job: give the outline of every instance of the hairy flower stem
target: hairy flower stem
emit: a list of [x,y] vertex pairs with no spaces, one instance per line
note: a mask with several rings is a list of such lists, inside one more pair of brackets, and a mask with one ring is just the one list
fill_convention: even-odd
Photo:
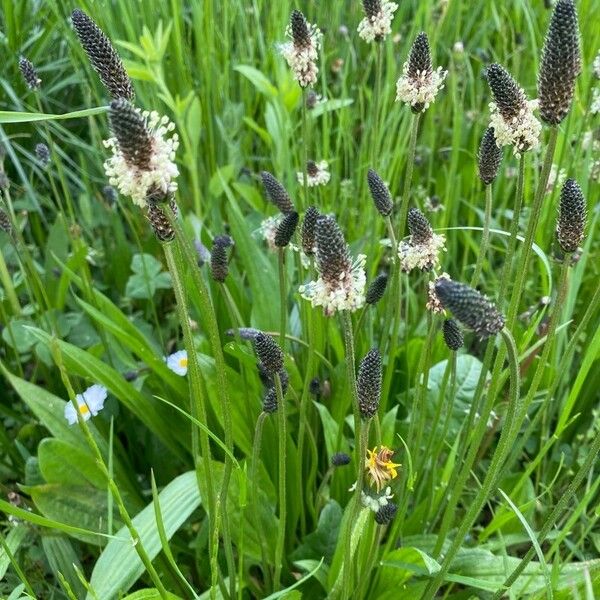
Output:
[[287,308],[286,278],[285,275],[285,248],[278,248],[278,265],[280,296],[280,339],[279,344],[281,349],[285,351],[285,336],[286,330]]
[[405,177],[401,205],[399,228],[399,239],[403,238],[406,225],[409,205],[409,198],[415,155],[416,144],[421,113],[414,113],[412,116],[411,130],[407,158]]
[[[299,416],[298,447],[298,466],[299,488],[301,491],[305,487],[303,484],[304,444],[308,420],[307,414],[309,405],[309,394],[310,382],[313,376],[315,357],[315,341],[317,333],[317,320],[310,307],[306,307],[308,335],[308,358],[306,366],[305,378],[300,401]],[[302,502],[301,515],[301,524],[303,533],[306,528],[306,523],[305,504]]]
[[[520,411],[519,402],[520,379],[517,348],[512,334],[505,328],[500,332],[506,347],[510,369],[510,383],[508,405],[505,421],[497,448],[493,455],[485,477],[475,498],[471,503],[455,535],[448,551],[445,555],[440,569],[427,586],[423,595],[423,600],[432,600],[443,583],[451,563],[462,545],[464,539],[484,505],[495,488],[503,471],[505,461],[518,434],[520,423],[515,420]],[[479,447],[479,443],[485,432],[487,425],[487,415],[482,414],[476,427],[478,442],[471,447],[476,450],[470,453],[470,458],[475,459]],[[465,466],[471,468],[472,461]],[[494,385],[494,379],[490,387]]]
[[[567,488],[557,502],[554,508],[544,523],[537,537],[538,544],[542,545],[557,521],[562,515],[571,499],[596,461],[596,457],[600,451],[600,435],[595,435],[587,456],[584,462]],[[501,586],[495,593],[492,600],[498,600],[506,595],[507,592],[523,571],[535,555],[536,551],[533,545],[528,551],[519,564]]]
[[[176,238],[180,249],[183,253],[186,263],[191,266],[190,270],[200,301],[200,308],[208,330],[208,334],[214,357],[222,411],[226,446],[233,454],[233,430],[229,392],[229,386],[226,374],[226,366],[221,344],[220,334],[215,311],[206,285],[197,266],[196,254],[184,232],[180,222],[169,206],[166,213],[176,234]],[[226,455],[224,461],[224,469],[220,493],[221,501],[219,505],[225,515],[227,515],[227,497],[232,469],[233,465],[230,456]],[[226,558],[228,565],[234,565],[232,542],[228,527],[225,527],[223,536]],[[230,593],[233,598],[235,594],[235,577],[230,577]]]
[[523,201],[524,181],[524,171],[525,153],[523,153],[519,161],[519,170],[511,225],[509,242],[502,272],[497,304],[501,307],[505,296],[513,269],[513,259],[517,244],[517,239],[519,228],[520,215]]
[[119,513],[129,532],[134,547],[150,578],[156,587],[162,599],[167,600],[169,595],[149,556],[126,508],[118,487],[115,483],[112,474],[107,465],[87,423],[81,415],[75,393],[62,359],[62,354],[55,337],[51,345],[51,352],[60,372],[62,380],[68,392],[69,400],[74,408],[77,416],[78,424],[91,450],[95,456],[96,462],[107,481],[108,489],[118,508]]
[[262,522],[258,491],[260,488],[260,484],[258,474],[258,469],[260,462],[260,457],[264,424],[267,417],[267,413],[261,412],[257,420],[252,450],[251,467],[251,491],[253,508],[258,524],[256,529],[260,542],[262,561],[262,571],[266,581],[266,586],[270,588],[270,570],[267,564],[267,547]]
[[278,532],[276,544],[274,561],[275,565],[274,582],[274,591],[280,590],[280,581],[282,568],[286,530],[286,442],[286,414],[281,381],[279,373],[275,373],[274,376],[278,407],[277,413],[278,417],[278,449],[279,471],[279,513]]
[[484,223],[480,247],[478,251],[478,255],[475,270],[470,284],[472,288],[477,288],[481,274],[484,262],[485,262],[489,243],[490,224],[492,208],[492,185],[485,185],[485,208]]
[[[176,305],[179,323],[183,332],[184,344],[188,355],[189,377],[190,407],[191,415],[208,427],[206,406],[207,402],[203,382],[190,324],[190,315],[183,281],[185,269],[179,246],[171,242],[163,243],[163,249],[171,276],[176,299]],[[217,555],[219,548],[214,546],[215,530],[217,526],[216,501],[214,486],[214,476],[212,468],[212,460],[208,435],[203,428],[192,428],[192,445],[196,467],[196,474],[200,494],[204,493],[202,486],[202,473],[199,468],[198,454],[201,448],[202,460],[206,489],[209,521],[210,525],[209,544],[209,552],[211,559]],[[217,580],[217,573],[214,569],[211,573],[212,581],[212,588],[216,590]],[[197,446],[200,439],[200,448]]]
[[550,136],[540,179],[534,200],[531,210],[522,253],[516,271],[517,275],[516,284],[513,290],[507,316],[507,328],[512,329],[517,315],[520,300],[522,295],[532,249],[532,244],[535,233],[541,214],[541,208],[551,170],[558,134],[558,129],[554,127],[550,129]]
[[303,159],[302,171],[303,175],[303,185],[304,191],[303,195],[304,199],[304,206],[300,207],[304,210],[310,205],[309,195],[307,167],[308,159],[308,134],[307,117],[306,94],[305,87],[302,90],[302,141],[304,154]]
[[382,43],[378,42],[375,49],[376,55],[376,78],[374,94],[374,111],[375,123],[373,129],[373,137],[371,145],[371,157],[370,164],[375,165],[378,154],[377,152],[379,145],[380,116],[382,67]]
[[[354,497],[348,507],[350,517],[347,522],[344,541],[345,553],[343,568],[343,582],[342,589],[344,598],[349,598],[351,594],[352,582],[352,570],[351,541],[353,525],[360,509],[360,501],[364,475],[363,462],[366,451],[367,441],[363,437],[368,434],[368,426],[362,427],[362,422],[359,413],[359,400],[356,382],[354,341],[351,318],[351,314],[344,310],[341,314],[345,346],[346,375],[350,391],[354,418],[355,434],[355,463],[358,470],[356,488]],[[360,447],[364,445],[365,451]]]

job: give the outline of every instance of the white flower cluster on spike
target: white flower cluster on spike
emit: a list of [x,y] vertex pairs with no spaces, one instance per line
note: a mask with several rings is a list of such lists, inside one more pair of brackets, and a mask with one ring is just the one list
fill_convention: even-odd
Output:
[[361,501],[364,507],[369,508],[372,512],[377,513],[382,507],[386,506],[393,497],[394,496],[391,492],[391,487],[387,486],[383,494],[375,497],[368,494],[361,490]]
[[366,255],[360,254],[357,258],[349,272],[342,272],[336,282],[327,282],[320,276],[316,281],[312,281],[305,285],[300,286],[299,291],[302,297],[310,301],[313,307],[322,306],[326,316],[332,316],[337,311],[347,310],[353,312],[362,307],[365,301],[365,294],[366,276],[365,271]]
[[534,115],[534,110],[538,108],[538,100],[526,101],[526,106],[521,109],[518,115],[514,117],[509,121],[504,118],[499,111],[497,105],[493,102],[488,105],[491,111],[490,126],[493,128],[497,146],[500,147],[507,145],[512,145],[515,157],[520,157],[521,153],[536,147],[539,142],[539,138],[541,130],[541,123]]
[[[328,169],[328,162],[324,160],[316,164],[316,172],[312,174],[307,171],[306,180],[307,187],[314,187],[324,185],[326,185],[330,180],[331,175]],[[300,171],[301,172],[297,172],[297,180],[300,185],[304,185],[304,173]]]
[[425,243],[415,244],[410,240],[408,241],[404,240],[399,243],[398,254],[400,261],[401,269],[405,272],[409,272],[416,268],[423,270],[428,270],[439,265],[439,253],[446,250],[445,245],[445,235],[434,233]]
[[359,36],[368,43],[375,41],[379,41],[391,33],[391,25],[395,12],[399,5],[395,3],[384,0],[381,3],[381,10],[375,15],[370,17],[366,15],[361,21],[357,29]]
[[275,244],[275,238],[278,227],[283,219],[283,215],[280,214],[267,218],[262,221],[258,230],[258,236],[264,240],[271,251],[276,251],[277,247]]
[[431,103],[433,103],[438,93],[444,86],[444,81],[448,72],[439,67],[435,70],[430,72],[424,71],[419,71],[416,78],[409,75],[409,64],[408,61],[404,64],[403,73],[396,83],[396,101],[401,101],[413,106],[423,105],[423,109],[427,109]]
[[[285,59],[292,70],[294,78],[299,84],[303,88],[316,83],[318,70],[317,63],[322,33],[315,25],[307,24],[310,32],[310,43],[303,47],[296,47],[292,40],[280,45],[279,50],[281,54]],[[286,30],[286,36],[292,38],[292,32],[289,25]]]
[[440,279],[444,279],[451,280],[450,276],[444,272],[438,277],[433,281],[428,282],[428,300],[426,304],[426,308],[431,311],[435,314],[441,314],[445,312],[445,310],[440,300],[435,291],[435,285]]
[[116,186],[122,195],[131,197],[134,203],[142,208],[146,206],[146,200],[148,193],[152,190],[159,190],[166,195],[177,190],[177,183],[173,180],[180,174],[174,160],[179,143],[178,135],[174,133],[171,137],[167,137],[176,127],[166,116],[161,116],[156,112],[142,112],[137,109],[146,121],[146,126],[150,135],[152,147],[149,169],[141,169],[135,165],[128,163],[120,149],[117,138],[113,137],[104,141],[104,145],[112,151],[112,156],[104,162],[105,172],[111,185]]

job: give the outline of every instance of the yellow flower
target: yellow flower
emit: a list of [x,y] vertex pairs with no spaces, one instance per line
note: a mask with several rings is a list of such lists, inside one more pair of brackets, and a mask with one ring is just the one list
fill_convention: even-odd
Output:
[[396,467],[400,467],[402,465],[391,462],[394,451],[382,445],[377,452],[377,445],[372,451],[367,449],[367,457],[365,460],[365,467],[371,479],[371,483],[376,486],[377,491],[380,491],[384,483],[397,477],[397,471]]

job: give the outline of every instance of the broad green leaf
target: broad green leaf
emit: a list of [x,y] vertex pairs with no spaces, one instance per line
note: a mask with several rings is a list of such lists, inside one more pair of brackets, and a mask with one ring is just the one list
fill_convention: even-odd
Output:
[[186,455],[176,439],[177,428],[174,423],[180,418],[176,415],[167,414],[166,410],[156,399],[147,397],[124,379],[122,375],[111,367],[88,352],[60,340],[55,340],[47,333],[42,330],[31,328],[35,335],[49,347],[54,343],[58,345],[66,368],[70,373],[77,374],[92,381],[103,385],[149,428],[173,453],[182,458]]
[[342,516],[343,512],[338,503],[333,500],[329,500],[321,512],[316,530],[305,536],[300,546],[296,549],[292,555],[292,560],[297,561],[303,559],[319,560],[323,557],[328,564],[333,556],[338,540]]
[[[45,484],[23,488],[31,497],[36,507],[46,518],[81,529],[106,533],[107,517],[107,492],[90,486],[77,486],[57,484]],[[73,536],[88,543],[99,545],[105,541],[96,535],[81,534],[74,531]],[[120,525],[120,521],[116,510],[113,515],[113,523]]]
[[333,99],[320,102],[311,110],[309,114],[315,118],[329,112],[342,109],[343,108],[351,106],[353,104],[354,100],[350,98],[344,99]]
[[78,111],[61,114],[29,113],[30,112],[0,111],[0,123],[18,123],[42,121],[77,119],[107,112],[108,107],[96,107]]
[[172,286],[169,272],[163,272],[162,264],[154,257],[148,254],[135,254],[132,259],[131,268],[133,272],[127,283],[125,293],[128,297],[138,299],[152,299],[158,289],[168,289]]
[[[12,555],[15,556],[19,548],[30,532],[29,527],[24,524],[18,524],[16,527],[12,528],[6,536],[5,541]],[[0,547],[0,581],[2,580],[10,564],[10,560],[3,547]]]
[[39,467],[44,479],[48,483],[80,486],[85,485],[91,485],[98,489],[106,490],[107,480],[98,466],[96,461],[92,454],[76,446],[57,439],[47,438],[40,443],[38,450]]
[[234,70],[239,72],[251,82],[259,92],[270,98],[276,97],[278,93],[277,89],[262,72],[253,67],[246,65],[235,65]]
[[36,342],[35,338],[28,328],[34,325],[32,321],[21,319],[11,319],[3,330],[2,335],[3,340],[10,346],[14,348],[20,353],[24,353],[29,352]]
[[314,403],[319,413],[319,414],[323,428],[328,459],[328,462],[330,462],[332,455],[337,452],[349,452],[349,447],[348,442],[344,436],[340,436],[340,447],[337,446],[338,442],[339,425],[334,419],[326,406],[315,401]]
[[[147,589],[139,590],[123,598],[122,600],[162,600],[162,597],[159,591],[155,588],[149,588]],[[167,592],[167,600],[180,600],[180,596],[178,596],[170,592]]]
[[51,569],[56,578],[61,573],[79,598],[84,596],[84,588],[75,571],[76,568],[83,573],[83,570],[77,554],[71,542],[66,536],[53,534],[46,534],[41,536],[41,540],[43,549]]
[[[124,527],[116,534],[116,538],[110,541],[98,559],[94,567],[90,582],[98,597],[104,600],[111,600],[126,592],[144,572],[144,567],[134,547],[128,530]],[[167,537],[169,540],[201,503],[195,472],[191,471],[179,476],[169,483],[159,494],[159,499],[164,528]],[[140,537],[141,542],[150,559],[154,559],[162,548],[155,518],[154,506],[152,502],[133,518],[133,523]],[[87,600],[93,600],[89,594]]]

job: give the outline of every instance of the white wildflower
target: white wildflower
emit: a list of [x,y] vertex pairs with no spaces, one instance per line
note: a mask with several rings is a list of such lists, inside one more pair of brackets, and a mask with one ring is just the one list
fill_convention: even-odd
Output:
[[541,130],[541,123],[534,115],[534,110],[537,109],[539,104],[537,100],[526,101],[524,107],[520,109],[519,113],[508,121],[504,118],[498,109],[496,103],[492,102],[488,105],[491,111],[490,125],[493,129],[498,147],[509,145],[513,145],[515,156],[519,157],[522,152],[535,148],[538,144]]
[[398,253],[402,270],[407,273],[416,268],[423,270],[428,270],[439,265],[439,253],[446,250],[445,245],[445,236],[442,234],[433,234],[428,240],[422,243],[415,244],[410,240],[402,240],[399,244]]
[[396,101],[402,101],[414,108],[419,107],[419,112],[428,108],[435,100],[438,93],[444,86],[444,81],[448,72],[439,67],[435,70],[430,71],[418,71],[416,77],[409,75],[409,63],[405,62],[403,69],[403,74],[398,80],[396,86]]
[[174,353],[165,358],[166,363],[168,368],[176,374],[180,376],[186,376],[188,369],[188,356],[187,351],[183,350]]
[[325,315],[330,316],[337,311],[347,310],[352,312],[362,307],[365,301],[365,294],[366,276],[365,271],[366,255],[360,254],[351,266],[351,270],[341,272],[337,281],[326,281],[321,275],[316,281],[312,281],[305,285],[300,286],[299,291],[302,297],[310,301],[313,307],[319,306],[323,307]]
[[376,514],[382,507],[386,506],[389,502],[394,496],[391,492],[391,487],[388,486],[381,495],[377,496],[372,496],[368,494],[361,490],[361,502],[364,507],[368,508]]
[[590,112],[595,115],[600,113],[600,88],[596,87],[593,91],[593,95],[592,102],[590,108]]
[[316,26],[305,22],[308,32],[308,36],[304,39],[295,39],[291,23],[286,30],[286,36],[292,39],[291,41],[281,44],[279,48],[280,53],[284,57],[292,71],[295,79],[301,87],[307,87],[316,83],[318,70],[317,63],[322,34]]
[[360,37],[368,43],[375,41],[380,41],[385,37],[391,33],[391,25],[394,14],[398,7],[396,3],[386,0],[382,0],[378,12],[374,15],[364,17],[359,24],[357,31]]
[[[76,396],[76,400],[79,412],[85,421],[89,420],[92,416],[96,416],[103,407],[108,392],[106,388],[98,384],[94,384],[82,393]],[[71,402],[67,402],[64,408],[64,415],[70,425],[77,423],[77,411]]]
[[277,230],[283,218],[283,215],[279,214],[278,215],[266,218],[262,221],[258,231],[259,237],[266,241],[268,248],[272,251],[276,251],[277,247],[275,244],[275,238]]
[[428,283],[428,300],[426,304],[426,308],[431,311],[435,314],[443,314],[445,310],[440,300],[435,291],[435,286],[437,282],[441,279],[445,279],[450,280],[450,276],[444,272],[438,277],[434,280]]
[[[330,181],[330,173],[328,169],[328,162],[324,160],[317,163],[313,161],[308,161],[306,168],[306,183],[307,187],[313,187],[325,185]],[[300,185],[304,185],[304,172],[297,172],[297,180]]]
[[104,145],[112,151],[112,155],[104,164],[105,171],[111,185],[116,186],[122,195],[131,197],[134,203],[141,207],[146,207],[148,194],[159,194],[164,197],[177,190],[177,184],[174,180],[179,173],[175,160],[175,154],[179,144],[178,136],[175,132],[171,137],[167,137],[176,127],[166,116],[161,117],[157,112],[142,112],[138,109],[130,108],[143,118],[150,140],[149,160],[147,165],[136,164],[128,152],[123,152],[116,136],[104,141]]

